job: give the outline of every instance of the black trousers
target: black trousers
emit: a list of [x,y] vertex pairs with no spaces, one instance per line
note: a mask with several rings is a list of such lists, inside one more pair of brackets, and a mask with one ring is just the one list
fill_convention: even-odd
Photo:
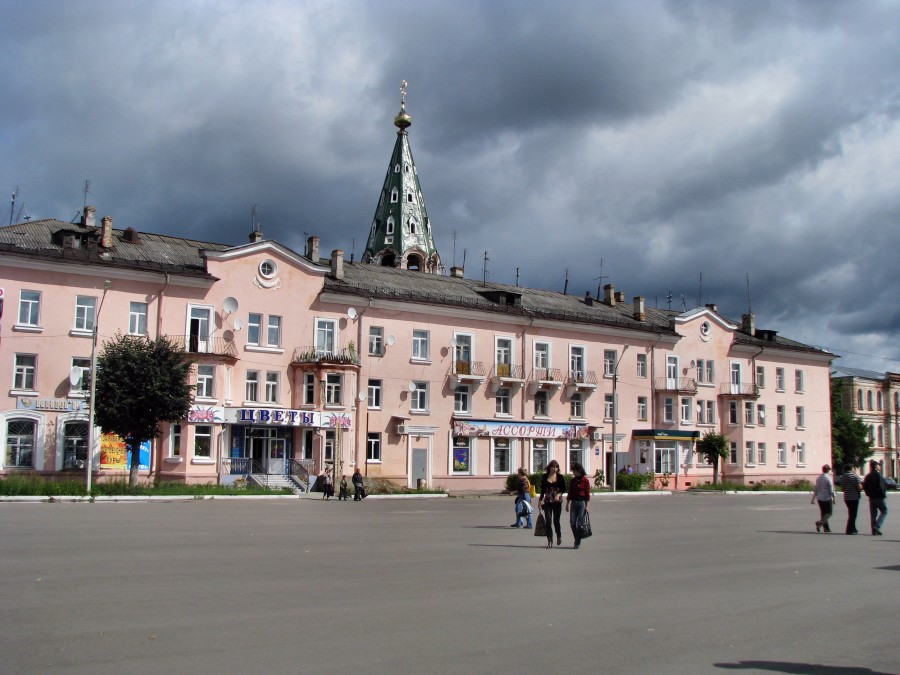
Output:
[[562,501],[549,503],[545,502],[543,508],[546,525],[546,536],[548,541],[552,540],[553,530],[553,526],[555,528],[558,540],[561,540],[561,526],[560,522],[562,507]]
[[848,511],[848,517],[845,534],[857,533],[856,522],[859,504],[859,500],[844,501]]

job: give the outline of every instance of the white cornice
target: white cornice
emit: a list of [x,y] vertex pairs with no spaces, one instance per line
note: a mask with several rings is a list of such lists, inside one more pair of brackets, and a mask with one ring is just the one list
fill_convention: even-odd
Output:
[[[153,283],[161,283],[167,274],[166,270],[136,270],[123,267],[111,267],[67,259],[62,259],[50,261],[5,254],[0,254],[0,265],[10,267],[67,274]],[[169,283],[181,286],[201,288],[211,288],[218,280],[217,278],[188,276],[169,272]]]
[[833,354],[818,354],[793,350],[776,346],[746,345],[733,345],[730,347],[732,352],[748,353],[758,357],[770,354],[774,354],[781,358],[789,358],[793,359],[820,362],[830,362],[839,357]]
[[330,270],[330,266],[316,264],[275,241],[264,240],[230,248],[224,251],[201,250],[201,255],[210,260],[225,261],[265,252],[274,252],[307,271],[317,274],[324,275]]

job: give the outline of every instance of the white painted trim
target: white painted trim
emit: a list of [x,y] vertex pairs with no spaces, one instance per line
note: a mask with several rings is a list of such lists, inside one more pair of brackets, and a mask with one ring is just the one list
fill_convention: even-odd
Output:
[[[114,268],[66,259],[61,259],[50,261],[38,260],[21,256],[7,255],[0,254],[0,266],[4,266],[57,273],[133,281],[158,283],[166,276],[167,271],[163,269],[151,271],[139,271],[120,268]],[[219,279],[206,277],[183,276],[169,271],[169,285],[203,288],[210,289]]]

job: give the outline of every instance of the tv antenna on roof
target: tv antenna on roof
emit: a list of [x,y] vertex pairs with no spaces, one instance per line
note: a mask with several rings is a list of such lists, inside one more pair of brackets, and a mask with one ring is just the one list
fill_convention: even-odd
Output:
[[601,290],[603,279],[609,278],[609,275],[602,275],[603,269],[604,258],[601,258],[600,263],[600,272],[601,272],[600,276],[594,278],[594,280],[598,280],[598,287],[596,296],[598,299],[602,297],[601,294]]
[[20,187],[17,185],[11,197],[11,201],[10,218],[9,225],[13,225],[13,219],[15,207],[16,200],[20,192]]
[[90,180],[86,179],[84,182],[83,191],[83,209],[86,207],[87,197],[91,190]]
[[746,276],[747,293],[748,299],[748,313],[751,314],[753,313],[752,308],[752,300],[750,288],[750,282],[749,273],[747,273]]
[[258,219],[257,208],[257,204],[254,204],[251,209],[251,231],[257,234],[260,230],[260,224]]
[[671,310],[672,301],[673,297],[671,291],[668,291],[666,296],[667,306],[667,310]]
[[482,255],[483,259],[483,283],[486,283],[487,273],[487,264],[490,259],[488,256],[488,252],[489,251],[485,250]]

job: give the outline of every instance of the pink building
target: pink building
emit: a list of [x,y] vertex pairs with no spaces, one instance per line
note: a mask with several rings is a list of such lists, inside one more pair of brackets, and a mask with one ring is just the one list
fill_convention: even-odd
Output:
[[121,457],[96,434],[89,454],[87,383],[95,327],[100,342],[118,332],[175,338],[190,356],[197,397],[189,419],[168,426],[147,452],[143,474],[184,482],[229,482],[252,475],[261,480],[290,479],[301,485],[338,459],[347,475],[358,465],[365,474],[409,486],[420,484],[456,490],[498,488],[519,465],[538,471],[553,457],[566,469],[575,461],[606,474],[625,466],[666,476],[670,488],[712,483],[712,469],[694,453],[695,442],[707,429],[724,433],[732,447],[721,471],[727,480],[747,483],[812,478],[830,457],[829,368],[833,355],[756,328],[749,314],[738,324],[720,316],[713,305],[681,313],[647,307],[640,296],[631,302],[609,285],[603,300],[466,279],[458,267],[445,277],[407,139],[411,118],[403,108],[396,118],[397,138],[361,263],[348,263],[340,250],[321,260],[316,236],[301,254],[252,232],[250,243],[234,246],[113,228],[112,218],[97,223],[91,206],[78,224],[46,219],[0,228],[1,286],[5,305],[0,332],[0,381],[9,383],[0,394],[0,472],[83,475],[88,454],[101,477],[122,473]]

